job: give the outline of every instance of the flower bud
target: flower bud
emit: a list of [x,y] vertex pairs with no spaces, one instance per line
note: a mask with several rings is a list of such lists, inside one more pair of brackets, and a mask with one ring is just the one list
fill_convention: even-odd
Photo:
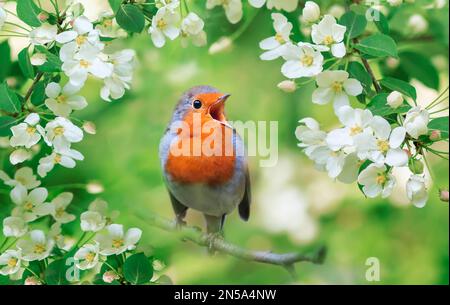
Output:
[[413,14],[409,19],[407,24],[410,29],[414,34],[418,34],[422,33],[426,31],[428,27],[428,22],[422,15],[418,14]]
[[30,61],[32,65],[37,66],[43,65],[47,60],[47,56],[43,53],[36,53],[31,56]]
[[396,108],[400,107],[403,103],[403,97],[401,93],[397,91],[392,91],[387,97],[387,103],[390,107],[395,109]]
[[111,283],[115,280],[118,280],[119,278],[119,276],[113,271],[107,271],[103,274],[102,278],[105,283]]
[[47,21],[49,17],[48,13],[44,12],[42,12],[37,15],[39,16],[37,16],[40,21],[43,22]]
[[96,133],[96,126],[93,122],[89,121],[86,121],[82,126],[83,130],[87,133],[93,135],[97,134]]
[[345,9],[342,5],[336,4],[334,4],[328,9],[328,13],[337,19],[340,19],[341,16],[345,14]]
[[447,189],[440,189],[439,192],[439,197],[441,201],[445,202],[449,202],[449,190]]
[[312,23],[316,21],[320,18],[320,8],[315,2],[311,1],[307,1],[305,4],[305,5],[302,12],[302,17],[305,22]]
[[391,69],[395,69],[399,66],[400,62],[400,60],[396,58],[390,57],[386,59],[386,63],[387,67]]
[[413,172],[415,174],[422,174],[424,170],[424,166],[422,162],[416,159],[410,158],[408,162],[408,166],[412,173]]
[[403,0],[387,0],[388,3],[392,6],[398,6],[402,4],[403,2]]
[[86,191],[91,194],[98,194],[103,192],[104,190],[104,189],[103,185],[97,182],[89,182],[86,186]]
[[212,44],[209,49],[209,54],[213,55],[218,53],[223,52],[231,48],[232,46],[232,39],[231,39],[228,37],[222,37],[217,41]]
[[289,80],[285,80],[281,82],[276,86],[279,88],[279,89],[285,92],[290,93],[294,92],[297,88],[297,87],[294,81]]
[[31,276],[27,278],[26,278],[24,282],[24,285],[42,285],[41,281],[37,278],[35,276]]
[[440,140],[442,139],[441,134],[442,133],[438,130],[433,130],[430,135],[429,138],[430,140],[435,142]]

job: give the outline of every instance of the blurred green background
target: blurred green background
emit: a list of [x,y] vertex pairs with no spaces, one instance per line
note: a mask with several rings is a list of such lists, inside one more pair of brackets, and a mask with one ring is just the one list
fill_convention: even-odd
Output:
[[[377,257],[381,265],[381,284],[449,284],[449,221],[448,204],[440,202],[437,195],[439,187],[448,186],[448,161],[430,158],[436,180],[430,187],[430,200],[424,209],[418,209],[408,204],[402,187],[397,188],[391,200],[367,200],[359,191],[356,185],[346,185],[330,180],[326,173],[318,172],[298,147],[294,132],[299,119],[310,116],[322,123],[325,130],[338,125],[331,105],[319,106],[311,103],[312,84],[301,88],[293,94],[283,93],[275,87],[283,78],[280,72],[282,61],[264,62],[259,59],[258,41],[272,35],[270,12],[261,10],[247,29],[235,41],[231,51],[209,56],[207,48],[181,48],[178,41],[170,42],[163,49],[157,50],[146,33],[115,44],[118,49],[126,47],[137,50],[138,63],[132,88],[122,99],[108,104],[99,98],[100,83],[94,80],[89,81],[83,92],[89,102],[89,107],[79,114],[80,118],[94,121],[97,126],[97,136],[86,135],[84,141],[74,147],[82,152],[87,158],[74,169],[56,168],[43,182],[52,191],[57,192],[57,185],[98,181],[106,189],[101,195],[91,195],[74,187],[76,198],[68,210],[79,214],[93,199],[100,197],[109,202],[111,209],[121,211],[117,221],[129,227],[136,226],[143,230],[142,246],[151,245],[154,255],[167,265],[164,272],[177,284],[283,284],[292,283],[291,275],[280,267],[242,261],[225,255],[208,256],[205,249],[177,239],[174,235],[149,226],[145,221],[148,215],[155,213],[169,218],[173,216],[168,196],[162,180],[158,152],[158,143],[170,118],[174,106],[182,92],[195,85],[209,84],[233,95],[226,106],[229,120],[279,121],[279,160],[277,166],[270,168],[260,168],[258,156],[250,159],[253,197],[251,217],[248,223],[241,221],[236,212],[229,216],[225,225],[225,235],[228,240],[244,247],[277,251],[307,251],[325,243],[329,251],[325,264],[318,266],[303,262],[297,265],[298,277],[294,283],[323,284],[375,284],[365,279],[367,257]],[[206,12],[202,9],[203,17],[212,19],[206,22],[209,43],[239,28],[229,25],[223,18],[221,10]],[[448,83],[448,44],[433,45],[408,43],[403,46],[421,51],[446,63],[440,69],[442,88]],[[427,103],[437,93],[416,82],[422,103]],[[200,214],[190,211],[187,218],[189,224],[204,227],[203,219]],[[77,222],[63,226],[67,233],[79,234]],[[6,215],[13,205],[9,203],[0,205],[0,217]],[[399,172],[399,184],[403,186],[408,174]]]

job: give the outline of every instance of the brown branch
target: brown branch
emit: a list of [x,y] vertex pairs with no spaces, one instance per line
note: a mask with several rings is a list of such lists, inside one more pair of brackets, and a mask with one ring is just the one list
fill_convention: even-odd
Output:
[[[372,80],[372,82],[377,93],[379,93],[383,90],[382,89],[376,78],[370,65],[367,60],[362,56],[360,56],[362,62],[365,68],[369,74]],[[358,52],[360,55],[359,51]]]
[[300,262],[309,262],[315,264],[322,264],[326,255],[326,247],[321,247],[313,252],[308,254],[296,252],[290,253],[274,253],[270,251],[258,251],[246,249],[231,243],[221,238],[212,236],[204,233],[196,228],[188,226],[177,227],[175,222],[153,214],[146,222],[153,226],[154,226],[166,231],[179,233],[181,238],[185,240],[188,240],[202,247],[207,247],[211,250],[223,253],[245,260],[281,266],[285,268],[292,273],[294,272],[294,264]]
[[43,72],[38,72],[35,77],[33,81],[33,82],[30,87],[26,93],[24,97],[24,101],[22,107],[22,111],[24,111],[25,107],[26,104],[37,84],[40,80],[44,74]]

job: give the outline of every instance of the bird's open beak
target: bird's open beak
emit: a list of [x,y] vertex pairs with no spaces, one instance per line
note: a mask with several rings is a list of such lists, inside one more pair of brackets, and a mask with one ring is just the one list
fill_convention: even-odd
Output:
[[220,97],[219,97],[217,101],[209,107],[209,113],[213,119],[228,127],[232,128],[228,123],[225,116],[224,111],[224,106],[225,102],[230,96],[230,94],[225,94]]

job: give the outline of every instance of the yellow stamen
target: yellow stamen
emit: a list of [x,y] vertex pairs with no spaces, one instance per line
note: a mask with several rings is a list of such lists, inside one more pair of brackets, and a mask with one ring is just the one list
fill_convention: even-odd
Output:
[[79,65],[83,68],[87,68],[91,65],[90,62],[87,61],[83,59],[81,59],[79,63]]
[[61,162],[61,156],[62,155],[56,154],[54,158],[54,163],[57,164]]
[[25,206],[23,206],[26,211],[30,211],[34,208],[34,204],[32,202],[28,201],[23,205]]
[[67,99],[67,97],[63,95],[59,95],[56,99],[57,103],[66,103]]
[[46,248],[45,245],[41,244],[36,244],[35,243],[33,252],[37,254],[43,254],[41,253],[45,252]]
[[381,152],[385,153],[389,150],[390,146],[388,141],[384,140],[378,140],[377,143],[378,148]]
[[161,19],[157,21],[157,27],[162,30],[166,28],[167,24],[164,19]]
[[282,35],[278,33],[275,35],[275,39],[281,44],[284,44],[286,42]]
[[103,21],[103,26],[106,27],[111,27],[112,25],[112,21],[111,19],[107,19]]
[[112,244],[113,247],[115,248],[119,248],[119,247],[123,246],[124,242],[123,239],[113,239]]
[[328,46],[333,44],[334,42],[334,40],[332,36],[330,35],[329,35],[325,37],[323,41],[324,44]]
[[331,86],[332,90],[336,93],[338,93],[342,92],[343,88],[343,83],[341,82],[335,81]]
[[383,185],[387,182],[387,178],[386,178],[385,174],[378,174],[377,178],[376,179],[376,183],[379,185]]
[[364,130],[359,126],[355,125],[355,126],[350,128],[350,135],[353,136],[358,134],[362,132]]
[[55,213],[56,217],[62,217],[65,211],[65,209],[61,207],[57,209],[56,209]]
[[81,46],[80,45],[84,44],[87,39],[85,36],[79,35],[81,36],[77,36],[77,38],[75,40],[77,44],[77,45]]
[[88,263],[89,261],[89,263],[94,261],[95,257],[95,253],[91,252],[90,252],[86,254],[85,259]]
[[60,126],[55,128],[54,127],[54,132],[56,136],[58,136],[63,135],[65,130],[64,131],[64,127]]
[[10,258],[7,263],[8,267],[12,268],[16,266],[17,265],[17,261],[19,261],[15,258]]
[[35,133],[36,129],[36,128],[32,126],[28,126],[26,129],[26,132],[31,135]]
[[308,55],[303,55],[305,56],[302,56],[300,60],[303,65],[308,67],[312,65],[314,61],[314,58],[312,56]]

